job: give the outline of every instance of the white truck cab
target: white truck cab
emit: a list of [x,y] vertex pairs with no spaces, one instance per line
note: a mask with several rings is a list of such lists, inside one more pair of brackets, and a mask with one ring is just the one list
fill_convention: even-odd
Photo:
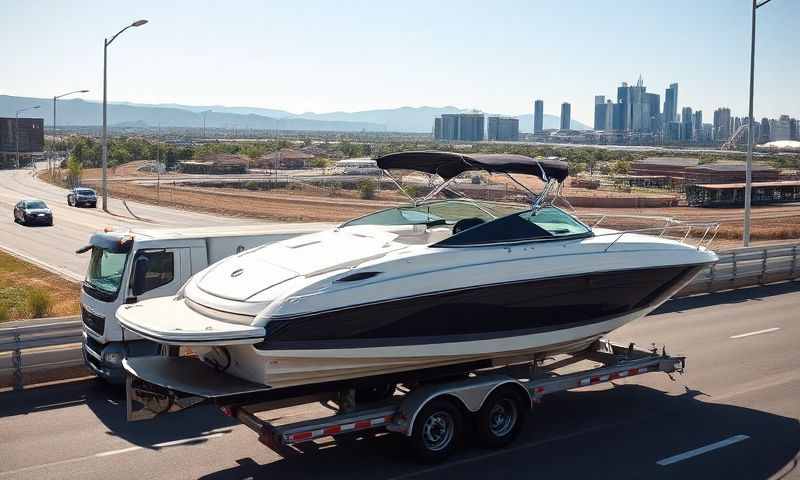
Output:
[[287,224],[277,225],[172,229],[140,229],[120,231],[109,231],[93,234],[87,246],[77,253],[91,252],[91,259],[81,291],[81,315],[83,323],[83,356],[87,367],[100,377],[112,383],[121,383],[124,379],[122,358],[160,354],[160,345],[143,339],[121,328],[115,317],[116,310],[123,304],[135,303],[140,300],[174,295],[193,274],[224,258],[258,246],[284,240],[298,235],[319,231],[333,226],[326,224]]

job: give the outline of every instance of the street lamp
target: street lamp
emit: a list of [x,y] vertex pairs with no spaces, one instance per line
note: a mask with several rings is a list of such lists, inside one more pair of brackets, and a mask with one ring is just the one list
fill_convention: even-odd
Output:
[[211,112],[211,110],[207,110],[202,112],[201,113],[203,117],[203,137],[205,140],[206,136],[206,115]]
[[[88,93],[90,90],[77,90],[74,91],[55,96],[53,98],[53,131],[54,141],[55,143],[56,129],[56,103],[57,99],[73,94],[78,93]],[[50,171],[49,175],[53,174],[52,173],[52,165],[48,164],[48,170]],[[57,150],[54,148],[53,153]]]
[[16,168],[18,169],[20,168],[19,155],[19,127],[18,122],[19,118],[19,114],[28,110],[37,109],[41,107],[38,105],[29,107],[17,110],[15,114],[15,133],[16,155]]
[[772,0],[753,0],[752,13],[751,47],[750,64],[749,110],[748,127],[748,145],[746,167],[745,204],[743,236],[743,246],[747,248],[750,244],[751,216],[752,174],[753,136],[753,121],[754,73],[755,39],[756,19],[756,10],[770,2]]
[[102,113],[103,117],[102,136],[102,178],[101,182],[102,194],[102,209],[107,212],[107,48],[119,35],[129,28],[142,26],[149,21],[142,19],[134,22],[121,30],[109,39],[104,39],[104,55],[103,78],[103,106]]

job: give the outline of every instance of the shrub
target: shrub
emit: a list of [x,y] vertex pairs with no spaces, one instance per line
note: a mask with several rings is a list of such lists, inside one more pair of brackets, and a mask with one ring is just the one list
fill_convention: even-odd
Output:
[[39,318],[47,316],[51,311],[53,305],[53,301],[49,293],[45,291],[37,289],[33,289],[28,292],[26,300],[26,313],[32,318]]
[[4,305],[0,305],[0,322],[4,322],[8,320],[9,316],[8,307]]
[[365,179],[360,182],[358,186],[360,197],[362,199],[372,199],[375,197],[376,189],[376,182],[371,179]]
[[252,181],[249,181],[244,184],[244,188],[248,190],[257,190],[258,188],[258,184],[254,181],[250,180]]

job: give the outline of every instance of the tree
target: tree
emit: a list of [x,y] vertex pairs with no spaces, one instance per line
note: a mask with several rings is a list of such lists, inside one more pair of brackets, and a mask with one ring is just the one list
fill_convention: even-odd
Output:
[[68,174],[67,177],[67,183],[71,186],[79,185],[81,177],[82,171],[82,165],[80,161],[76,155],[70,154],[68,158],[67,165]]
[[365,199],[373,199],[377,188],[375,180],[370,179],[363,179],[359,184],[359,188],[360,198]]

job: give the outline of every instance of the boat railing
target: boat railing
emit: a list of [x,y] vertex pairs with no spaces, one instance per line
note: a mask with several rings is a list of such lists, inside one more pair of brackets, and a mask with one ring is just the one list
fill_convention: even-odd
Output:
[[[595,222],[586,222],[593,230],[608,220],[634,219],[639,222],[648,221],[663,222],[662,225],[653,227],[620,229],[611,232],[595,234],[596,237],[607,236],[615,237],[611,243],[604,249],[605,253],[624,236],[628,234],[643,234],[669,238],[699,248],[709,248],[715,239],[720,227],[720,222],[685,222],[666,217],[630,215],[602,214],[586,214],[579,216],[583,219],[598,217]],[[696,238],[696,244],[692,243]]]

